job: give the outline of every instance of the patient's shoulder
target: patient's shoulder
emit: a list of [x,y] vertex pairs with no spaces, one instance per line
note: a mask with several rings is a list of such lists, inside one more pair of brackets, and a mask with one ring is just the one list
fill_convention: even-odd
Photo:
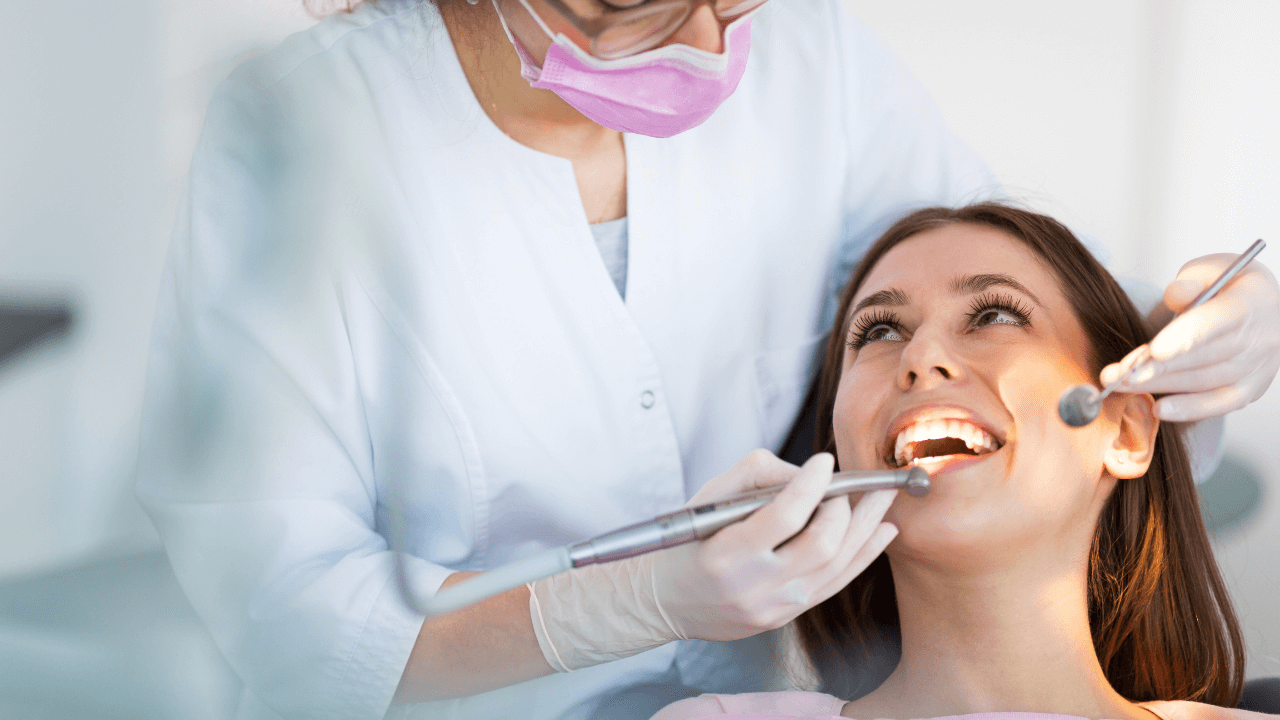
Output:
[[1155,701],[1141,704],[1165,720],[1270,720],[1280,716],[1264,713],[1222,707],[1190,701]]
[[662,709],[651,720],[689,720],[708,716],[732,714],[744,715],[782,715],[799,718],[810,717],[829,717],[839,714],[844,704],[843,700],[823,693],[796,691],[782,691],[778,692],[748,693],[729,695],[707,694],[677,702]]

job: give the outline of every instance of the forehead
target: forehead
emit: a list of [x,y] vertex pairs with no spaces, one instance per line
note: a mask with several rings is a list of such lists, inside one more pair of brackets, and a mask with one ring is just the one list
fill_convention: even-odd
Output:
[[1022,242],[995,228],[963,224],[951,224],[920,233],[901,242],[882,256],[860,287],[854,302],[881,290],[892,288],[903,290],[914,300],[931,293],[948,293],[951,280],[965,275],[1004,274],[1012,276],[1052,305],[1047,295],[1061,297],[1056,277],[1045,265],[1039,256]]

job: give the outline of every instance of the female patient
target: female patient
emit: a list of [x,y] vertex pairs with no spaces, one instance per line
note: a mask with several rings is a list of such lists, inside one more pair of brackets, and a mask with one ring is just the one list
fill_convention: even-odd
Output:
[[1083,717],[1183,720],[1257,714],[1223,709],[1239,700],[1243,673],[1242,638],[1203,528],[1186,453],[1176,427],[1156,421],[1151,395],[1112,395],[1093,425],[1071,429],[1056,417],[1057,397],[1069,385],[1093,381],[1103,367],[1149,339],[1138,312],[1111,277],[1064,227],[1045,216],[987,203],[967,208],[922,210],[900,221],[871,248],[844,293],[820,388],[818,440],[847,469],[921,464],[933,475],[933,490],[925,498],[897,497],[885,520],[898,526],[899,536],[870,568],[841,592],[797,620],[797,635],[826,693],[789,692],[693,698],[667,707],[654,720],[680,720],[711,715],[880,718],[921,718],[1012,711]]

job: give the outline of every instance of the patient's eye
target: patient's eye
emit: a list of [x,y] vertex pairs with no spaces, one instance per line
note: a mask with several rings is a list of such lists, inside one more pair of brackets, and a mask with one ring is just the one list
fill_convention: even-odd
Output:
[[974,299],[968,314],[971,327],[978,328],[990,325],[1006,324],[1020,327],[1030,324],[1030,308],[1022,301],[1010,295],[996,294],[987,294]]
[[904,340],[904,334],[900,322],[893,313],[881,310],[863,315],[855,323],[850,335],[847,345],[851,350],[856,351],[869,343],[881,340]]

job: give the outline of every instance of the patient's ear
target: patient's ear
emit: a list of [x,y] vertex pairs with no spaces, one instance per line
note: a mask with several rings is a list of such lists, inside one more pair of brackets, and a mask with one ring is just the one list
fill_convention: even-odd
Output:
[[1151,462],[1160,422],[1156,416],[1154,397],[1149,394],[1126,394],[1113,396],[1104,403],[1114,400],[1116,404],[1107,409],[1118,414],[1107,413],[1117,422],[1116,435],[1105,454],[1104,465],[1108,474],[1119,479],[1137,478],[1145,474]]

